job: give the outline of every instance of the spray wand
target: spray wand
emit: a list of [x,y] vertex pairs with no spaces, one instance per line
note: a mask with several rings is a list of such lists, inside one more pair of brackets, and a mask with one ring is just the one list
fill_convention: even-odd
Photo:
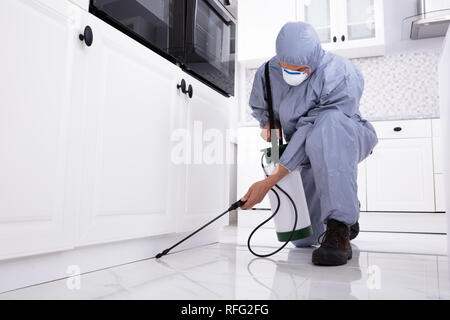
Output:
[[[247,247],[252,254],[258,257],[268,257],[275,254],[281,250],[291,241],[297,226],[298,216],[297,208],[294,201],[288,193],[276,184],[275,187],[270,189],[275,195],[278,201],[277,207],[276,208],[271,216],[256,227],[249,236],[247,243]],[[293,206],[295,219],[293,227],[288,238],[283,245],[273,252],[266,254],[259,254],[252,250],[250,242],[252,237],[257,230],[277,215],[280,208],[280,198],[275,188],[284,193]],[[264,156],[274,164],[279,162],[279,153],[280,147],[284,147],[283,142],[283,135],[280,125],[278,139],[276,138],[277,134],[275,128],[272,97],[269,72],[269,63],[267,62],[265,66],[265,78],[267,91],[267,95],[270,127],[272,148],[271,149],[270,156],[268,151],[261,157],[261,166],[266,176],[268,176],[263,163]],[[167,254],[174,248],[220,218],[227,213],[236,209],[245,204],[245,201],[239,200],[233,204],[224,212],[174,245],[171,247],[166,249],[154,257],[158,259]]]
[[158,259],[165,255],[167,255],[171,250],[179,245],[183,242],[191,237],[200,231],[220,218],[224,215],[240,207],[245,204],[245,201],[239,200],[233,204],[224,212],[198,229],[183,239],[181,240],[171,247],[166,249],[160,253],[155,256],[156,259]]

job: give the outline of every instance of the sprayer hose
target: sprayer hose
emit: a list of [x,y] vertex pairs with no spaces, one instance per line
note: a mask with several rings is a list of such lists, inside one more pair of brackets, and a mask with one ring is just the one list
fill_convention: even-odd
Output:
[[[293,228],[289,236],[288,240],[280,247],[276,250],[268,254],[259,254],[253,251],[250,244],[252,237],[257,230],[272,219],[278,212],[280,207],[281,201],[279,195],[274,188],[269,189],[275,194],[278,204],[274,212],[271,216],[256,227],[250,234],[247,242],[247,246],[250,252],[254,255],[258,257],[268,257],[273,255],[277,253],[285,247],[291,240],[296,229],[298,218],[298,212],[295,203],[291,197],[287,192],[277,185],[275,186],[278,190],[285,194],[290,201],[294,209],[295,215],[295,220]],[[268,175],[264,166],[264,153],[261,158],[261,165],[265,175],[268,176]]]

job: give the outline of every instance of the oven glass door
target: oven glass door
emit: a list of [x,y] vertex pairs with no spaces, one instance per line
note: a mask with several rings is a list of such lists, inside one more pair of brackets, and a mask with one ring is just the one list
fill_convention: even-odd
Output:
[[187,68],[197,74],[227,95],[234,95],[235,61],[235,46],[236,26],[234,21],[230,14],[222,7],[213,0],[187,0],[186,45],[186,54],[184,63]]
[[184,1],[176,0],[91,0],[90,7],[90,12],[104,20],[141,43],[164,55],[171,53],[169,48],[174,47],[183,47],[184,36],[185,10]]

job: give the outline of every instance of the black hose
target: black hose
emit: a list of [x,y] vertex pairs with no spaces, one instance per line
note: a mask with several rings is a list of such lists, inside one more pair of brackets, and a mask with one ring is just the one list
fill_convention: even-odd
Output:
[[[295,213],[295,220],[293,229],[287,241],[279,248],[273,252],[268,254],[259,254],[253,251],[250,244],[251,239],[254,234],[258,229],[269,221],[278,213],[281,203],[280,198],[277,192],[273,188],[269,189],[276,195],[278,203],[276,209],[272,215],[267,219],[256,227],[251,233],[249,237],[247,242],[247,246],[250,252],[254,255],[258,257],[263,258],[271,256],[275,254],[284,248],[291,240],[295,231],[297,224],[298,218],[298,214],[297,209],[295,203],[288,193],[281,188],[277,185],[274,186],[285,194],[288,198],[293,206]],[[167,255],[171,250],[179,245],[217,220],[229,212],[238,208],[242,206],[246,202],[239,200],[233,204],[224,212],[212,220],[207,223],[184,238],[172,246],[157,254],[154,258],[158,259],[165,255]],[[264,153],[261,159],[261,165],[266,176],[268,176],[263,163]]]
[[[277,207],[274,212],[271,216],[256,227],[250,234],[247,242],[247,246],[250,252],[254,255],[262,258],[271,256],[277,253],[285,247],[291,240],[296,229],[298,218],[298,212],[294,201],[287,192],[277,185],[274,186],[287,196],[291,203],[294,209],[295,215],[295,220],[293,228],[291,232],[287,241],[280,247],[276,250],[268,254],[259,254],[253,251],[250,244],[251,239],[255,232],[261,227],[273,218],[278,213],[280,206],[281,201],[279,196],[275,189],[271,187],[270,191],[274,192],[278,202]],[[265,175],[268,176],[264,166],[263,160],[264,158],[264,153],[261,158],[261,165]]]

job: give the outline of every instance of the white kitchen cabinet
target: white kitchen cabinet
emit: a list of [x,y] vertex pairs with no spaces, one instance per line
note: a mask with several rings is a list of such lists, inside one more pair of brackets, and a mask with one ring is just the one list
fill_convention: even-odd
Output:
[[297,0],[297,20],[304,21],[309,23],[314,26],[317,32],[325,50],[331,51],[343,56],[350,58],[381,55],[384,55],[384,29],[383,0]]
[[[182,127],[192,134],[197,120],[202,121],[204,129],[212,128],[221,134],[225,145],[225,132],[229,125],[229,99],[184,73],[181,69],[92,15],[70,1],[52,0],[20,1],[7,0],[0,2],[0,26],[9,31],[2,38],[9,44],[0,51],[0,191],[0,242],[7,245],[0,246],[0,260],[76,248],[82,246],[166,234],[193,230],[199,223],[226,209],[228,204],[229,163],[211,164],[177,164],[172,160],[173,132]],[[183,77],[194,87],[194,95],[191,100],[176,87]],[[78,38],[87,25],[93,30],[93,44],[89,46]],[[212,239],[211,232],[202,239]],[[212,139],[210,130],[205,139]]]
[[368,211],[422,211],[431,212],[435,210],[434,201],[433,168],[431,138],[411,138],[409,139],[381,139],[375,148],[372,155],[367,159],[367,207]]
[[238,35],[238,45],[237,52],[239,61],[243,61],[257,59],[268,59],[276,54],[275,47],[276,38],[282,26],[287,22],[296,20],[296,0],[242,0],[238,2],[239,21],[237,29]]
[[49,251],[68,249],[72,247],[74,238],[74,215],[76,208],[74,188],[69,179],[74,164],[71,160],[76,153],[72,139],[70,120],[76,106],[71,102],[71,92],[73,85],[75,39],[78,34],[73,23],[74,6],[65,1],[55,0],[40,0],[30,1],[2,0],[0,4],[0,28],[5,31],[2,36],[3,45],[0,51],[0,227],[0,259]]
[[388,121],[372,122],[380,140],[373,154],[368,160],[367,173],[367,189],[368,211],[409,211],[428,212],[443,211],[441,203],[442,186],[439,176],[442,172],[440,161],[441,154],[440,150],[438,124],[439,119],[420,119],[418,120]]
[[[244,196],[247,192],[249,187],[254,183],[265,178],[262,170],[261,163],[262,149],[270,147],[270,143],[265,142],[260,136],[261,130],[259,127],[242,127],[238,129],[238,149],[237,160],[238,164],[237,185],[238,198]],[[253,207],[257,209],[269,209],[270,205],[269,196],[267,195],[262,202]]]
[[437,133],[434,122],[429,119],[418,120],[386,121],[378,121],[372,122],[379,138],[379,143],[375,148],[373,154],[366,160],[367,166],[367,212],[362,213],[360,219],[361,229],[366,231],[409,232],[440,233],[445,232],[445,215],[438,213],[444,211],[442,207],[442,174],[434,174],[433,169],[433,161],[437,151],[432,142]]
[[337,12],[341,12],[342,8],[340,7],[341,1],[329,0],[299,0],[297,3],[297,20],[304,21],[312,25],[315,29],[319,37],[321,42],[324,46],[327,45],[332,48],[331,44],[338,44],[333,41],[341,32],[340,21],[341,20]]
[[80,91],[85,93],[85,100],[83,104],[83,145],[84,159],[79,235],[78,244],[89,244],[162,234],[175,231],[171,189],[174,182],[170,173],[170,135],[173,129],[172,118],[176,117],[177,82],[181,73],[177,66],[163,59],[153,52],[87,12],[83,12],[81,27],[91,26],[95,40],[90,48],[80,41],[79,68],[85,70],[83,87]]
[[360,202],[360,211],[367,211],[367,189],[366,164],[366,160],[365,160],[359,164],[358,167],[357,185],[358,189],[358,198]]
[[321,40],[324,49],[349,58],[384,55],[385,49],[383,0],[282,0],[278,1],[264,0],[244,0],[238,2],[239,10],[238,43],[238,60],[252,67],[259,65],[265,60],[275,55],[275,44],[276,38],[282,26],[288,21],[305,21],[314,26]]
[[[228,158],[231,154],[232,143],[228,134],[230,108],[229,99],[218,93],[186,73],[182,73],[181,78],[186,80],[186,85],[193,87],[193,95],[190,99],[188,95],[181,95],[178,101],[176,110],[179,126],[187,135],[188,153],[186,159],[186,165],[177,167],[177,189],[180,196],[177,208],[177,232],[187,231],[197,228],[230,207],[229,198],[229,171],[232,160]],[[228,221],[224,218],[215,223],[214,227],[222,225]],[[175,144],[179,137],[176,133]]]

